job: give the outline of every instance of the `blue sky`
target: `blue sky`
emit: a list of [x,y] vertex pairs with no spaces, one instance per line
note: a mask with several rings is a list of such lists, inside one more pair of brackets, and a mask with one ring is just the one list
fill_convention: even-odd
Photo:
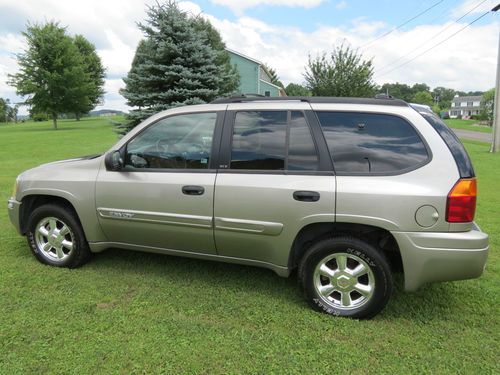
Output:
[[[365,58],[373,59],[376,82],[428,83],[431,87],[442,86],[463,90],[486,90],[494,86],[499,32],[498,15],[489,14],[447,41],[443,41],[497,4],[498,0],[435,0],[413,1],[380,0],[376,1],[360,0],[192,0],[179,2],[182,8],[194,14],[204,14],[220,32],[228,47],[246,54],[275,68],[283,82],[302,82],[304,69],[308,56],[330,51],[337,44],[346,43],[359,50]],[[95,44],[107,70],[105,102],[102,107],[127,110],[125,102],[118,92],[128,71],[138,42],[142,36],[135,23],[144,20],[146,4],[153,4],[154,0],[65,0],[31,0],[19,2],[0,0],[0,97],[7,97],[16,102],[21,100],[6,82],[8,74],[18,70],[14,54],[23,51],[24,43],[21,33],[28,21],[37,22],[56,20],[67,27],[70,34],[81,33]],[[431,10],[400,28],[394,28],[432,6]],[[420,53],[440,42],[440,46],[418,57]],[[468,11],[472,12],[459,21],[454,22]]]

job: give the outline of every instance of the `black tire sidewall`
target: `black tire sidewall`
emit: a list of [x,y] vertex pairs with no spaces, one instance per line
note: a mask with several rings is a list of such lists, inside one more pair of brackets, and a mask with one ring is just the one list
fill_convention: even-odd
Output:
[[[28,230],[26,235],[29,246],[34,256],[42,263],[58,267],[76,268],[86,262],[90,255],[90,252],[83,231],[79,222],[76,218],[76,214],[70,209],[58,205],[48,204],[37,208],[30,214],[28,225]],[[69,227],[73,235],[74,240],[72,253],[64,261],[58,262],[54,261],[42,254],[37,245],[35,237],[36,227],[41,220],[48,217],[53,217],[61,220]]]
[[[373,246],[361,240],[351,237],[339,237],[321,241],[314,245],[308,250],[299,267],[299,276],[305,293],[309,303],[314,309],[331,315],[365,319],[371,318],[383,309],[386,305],[390,297],[392,290],[393,282],[389,264],[384,255]],[[373,273],[375,280],[375,292],[367,303],[357,308],[350,310],[344,310],[338,309],[328,304],[318,295],[314,285],[314,271],[318,263],[325,258],[333,253],[345,253],[354,255],[364,260],[368,265]]]

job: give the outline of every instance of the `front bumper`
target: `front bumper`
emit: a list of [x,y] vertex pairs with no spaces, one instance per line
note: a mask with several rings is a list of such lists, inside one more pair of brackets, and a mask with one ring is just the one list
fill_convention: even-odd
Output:
[[8,200],[7,205],[9,217],[11,222],[14,226],[19,234],[22,234],[20,227],[20,219],[19,221],[20,214],[20,210],[21,202],[19,202],[13,198],[12,198]]
[[483,272],[486,262],[489,249],[488,235],[482,232],[477,225],[473,224],[473,229],[467,232],[392,232],[399,246],[403,263],[405,282],[405,291],[415,291],[424,283],[478,278]]

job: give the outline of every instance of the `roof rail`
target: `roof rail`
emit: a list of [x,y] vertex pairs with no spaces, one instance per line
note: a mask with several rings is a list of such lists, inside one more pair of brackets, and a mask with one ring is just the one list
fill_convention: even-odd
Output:
[[242,95],[233,96],[226,98],[219,98],[212,101],[211,104],[220,104],[239,103],[259,101],[264,101],[268,102],[277,101],[298,101],[312,103],[324,103],[347,104],[363,104],[378,105],[401,106],[409,106],[406,102],[402,100],[384,97],[368,98],[337,97],[318,97],[296,96],[271,97],[261,96],[255,96],[255,94],[240,94]]

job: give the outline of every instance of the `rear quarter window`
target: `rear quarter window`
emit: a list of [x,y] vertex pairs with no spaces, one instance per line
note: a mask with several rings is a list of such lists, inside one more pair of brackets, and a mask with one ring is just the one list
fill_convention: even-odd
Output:
[[440,119],[433,114],[429,113],[420,113],[424,118],[435,130],[441,137],[448,147],[454,158],[458,168],[461,178],[471,178],[475,176],[475,174],[471,160],[463,145],[455,133]]
[[397,116],[386,114],[381,114],[350,112],[334,112],[322,111],[317,113],[334,165],[336,174],[366,174],[370,175],[399,174],[415,169],[427,163],[430,159],[429,153],[425,144],[413,126],[407,121]]

